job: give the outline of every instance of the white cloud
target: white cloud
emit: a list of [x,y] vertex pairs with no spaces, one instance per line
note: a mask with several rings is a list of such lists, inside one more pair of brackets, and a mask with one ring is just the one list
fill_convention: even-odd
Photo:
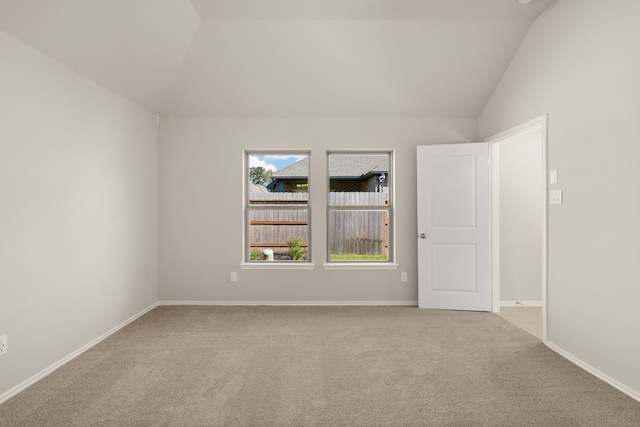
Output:
[[275,172],[277,169],[274,165],[266,162],[267,161],[262,160],[255,156],[249,156],[249,166],[252,167],[262,167],[266,170],[271,170]]

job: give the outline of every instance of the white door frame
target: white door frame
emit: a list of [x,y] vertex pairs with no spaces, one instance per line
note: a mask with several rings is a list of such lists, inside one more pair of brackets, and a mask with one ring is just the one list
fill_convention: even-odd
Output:
[[541,129],[542,169],[542,199],[543,203],[542,214],[542,342],[547,343],[547,329],[548,325],[547,308],[548,264],[548,166],[547,154],[548,133],[548,114],[534,119],[499,133],[484,140],[490,143],[492,159],[492,254],[493,286],[493,312],[500,312],[500,258],[499,195],[499,146],[498,142],[535,129]]

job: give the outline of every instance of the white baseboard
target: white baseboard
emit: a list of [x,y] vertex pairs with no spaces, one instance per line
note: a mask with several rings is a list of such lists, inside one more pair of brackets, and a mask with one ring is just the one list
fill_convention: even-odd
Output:
[[581,368],[615,388],[637,401],[640,402],[640,392],[632,389],[607,375],[585,362],[552,343],[546,341],[545,345],[555,352]]
[[46,368],[40,372],[14,387],[1,395],[0,396],[0,404],[11,398],[48,375],[54,371],[75,358],[100,342],[159,305],[155,303],[121,323],[67,356]]
[[500,304],[501,307],[528,306],[531,307],[541,307],[542,305],[542,301],[501,301]]
[[419,301],[159,301],[159,306],[189,305],[236,306],[255,306],[259,305],[276,306],[411,306],[416,307]]

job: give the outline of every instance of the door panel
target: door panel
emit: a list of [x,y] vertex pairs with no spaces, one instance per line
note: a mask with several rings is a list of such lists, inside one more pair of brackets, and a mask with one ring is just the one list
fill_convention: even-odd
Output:
[[[430,183],[431,197],[429,221],[432,228],[458,228],[475,227],[476,223],[475,206],[475,155],[437,155],[437,161],[431,161]],[[445,183],[448,185],[438,185],[438,183]],[[450,197],[453,193],[457,197]]]
[[419,307],[431,308],[488,311],[492,310],[490,194],[490,180],[489,147],[487,143],[469,143],[425,146],[418,147],[418,209]]
[[[430,268],[432,272],[431,277],[431,292],[451,292],[476,293],[476,280],[477,270],[476,261],[477,257],[475,245],[469,245],[433,244],[428,248],[431,252],[431,261]],[[469,268],[460,268],[461,265],[467,266]]]

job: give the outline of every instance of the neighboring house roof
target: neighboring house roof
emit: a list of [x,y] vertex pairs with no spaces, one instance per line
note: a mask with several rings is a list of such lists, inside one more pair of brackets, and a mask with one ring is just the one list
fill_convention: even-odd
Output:
[[335,155],[330,157],[330,177],[352,178],[364,176],[371,173],[382,172],[388,172],[389,168],[388,161],[388,155]]
[[258,185],[251,182],[249,182],[249,192],[252,193],[269,193],[269,191],[266,187],[262,185]]
[[[332,155],[330,161],[330,176],[334,178],[356,178],[364,176],[371,173],[377,173],[388,172],[389,168],[388,159],[388,155]],[[307,157],[287,167],[272,173],[271,177],[275,179],[294,178],[307,177],[309,168],[308,157]]]
[[272,173],[271,176],[272,179],[279,178],[306,177],[308,176],[309,165],[308,160],[310,158],[306,157],[278,171]]

